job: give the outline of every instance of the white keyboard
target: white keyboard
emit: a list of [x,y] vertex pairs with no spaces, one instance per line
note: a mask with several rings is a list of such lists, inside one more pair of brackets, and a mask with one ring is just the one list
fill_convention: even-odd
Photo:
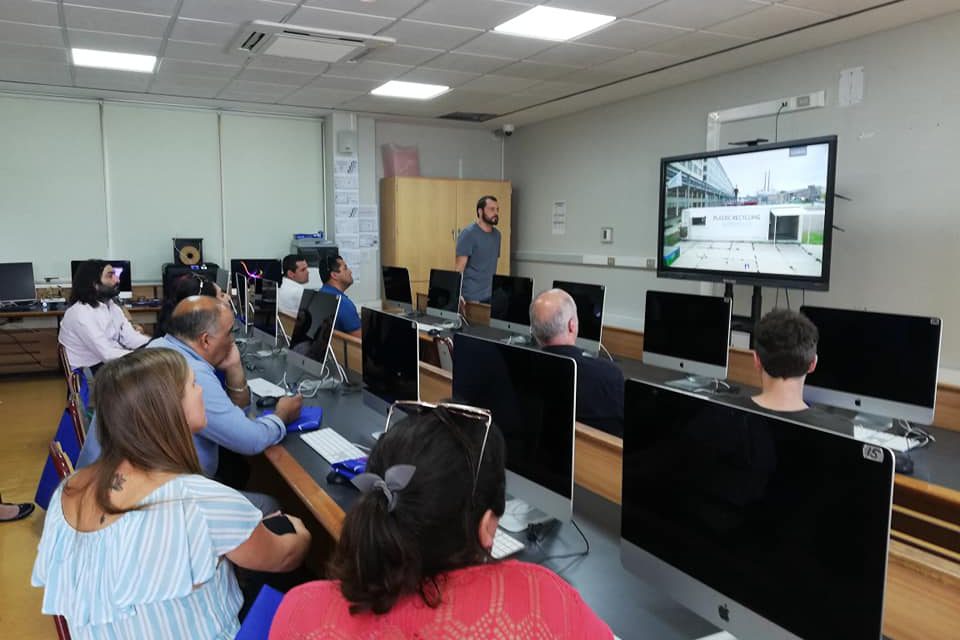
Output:
[[491,554],[494,559],[500,559],[508,557],[525,549],[525,544],[498,528],[494,537]]
[[912,447],[911,443],[906,437],[894,435],[887,432],[882,432],[862,427],[858,425],[854,425],[854,438],[859,441],[889,448],[895,451],[902,452],[909,451]]
[[254,394],[260,397],[282,397],[288,395],[285,389],[262,378],[255,378],[247,381],[250,389]]
[[365,452],[361,450],[331,428],[325,428],[312,432],[301,434],[301,438],[313,449],[330,464],[356,459],[366,456]]

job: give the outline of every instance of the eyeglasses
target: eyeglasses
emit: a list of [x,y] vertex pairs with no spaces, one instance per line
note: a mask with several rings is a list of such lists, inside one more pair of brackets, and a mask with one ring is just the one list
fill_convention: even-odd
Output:
[[407,413],[423,413],[427,410],[433,411],[442,408],[450,413],[463,416],[475,420],[484,422],[485,431],[478,459],[477,459],[474,483],[474,493],[479,479],[479,473],[492,421],[492,414],[489,410],[468,405],[453,403],[432,403],[420,401],[412,401],[403,400],[395,402],[391,405],[387,415],[384,431],[385,433],[389,430],[394,410],[398,408]]

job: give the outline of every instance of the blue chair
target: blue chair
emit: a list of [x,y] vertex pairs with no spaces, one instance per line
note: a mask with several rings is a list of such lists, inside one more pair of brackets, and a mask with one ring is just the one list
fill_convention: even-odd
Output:
[[284,594],[265,584],[261,589],[246,616],[237,635],[234,640],[264,640],[268,638],[270,627],[275,614],[280,604]]

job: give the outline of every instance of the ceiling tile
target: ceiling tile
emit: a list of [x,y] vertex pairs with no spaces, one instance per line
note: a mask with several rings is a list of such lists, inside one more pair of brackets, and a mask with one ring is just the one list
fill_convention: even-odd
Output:
[[315,76],[278,70],[266,69],[257,69],[245,68],[237,77],[238,80],[246,80],[260,82],[291,85],[294,86],[304,86],[313,80]]
[[404,81],[443,85],[452,87],[456,87],[464,84],[478,77],[480,74],[453,70],[439,69],[422,67],[418,67],[398,78]]
[[65,3],[110,9],[122,10],[161,15],[171,15],[176,7],[178,0],[66,0]]
[[260,102],[276,102],[293,92],[294,88],[289,85],[239,80],[234,80],[223,89],[219,95],[221,98],[238,100],[248,100]]
[[181,17],[208,20],[231,23],[242,23],[253,20],[281,21],[296,6],[290,2],[280,2],[269,0],[184,0],[179,15]]
[[153,78],[153,74],[136,73],[120,71],[83,68],[75,68],[75,86],[82,87],[134,92],[145,92]]
[[502,96],[488,102],[481,103],[477,105],[477,110],[482,112],[502,114],[520,110],[534,105],[546,101],[544,98],[536,96],[515,95],[509,96]]
[[332,64],[328,70],[326,75],[341,77],[377,80],[388,80],[396,78],[410,70],[411,66],[397,65],[364,60],[356,63],[340,63]]
[[303,73],[315,76],[325,72],[329,68],[329,64],[326,63],[292,59],[266,55],[257,55],[249,57],[248,68],[274,69],[299,73]]
[[587,69],[579,69],[571,73],[556,77],[555,80],[561,82],[568,82],[574,84],[584,84],[594,86],[615,82],[633,74],[624,71],[606,70],[602,70],[598,67],[594,67]]
[[698,29],[730,19],[759,9],[767,5],[767,2],[755,2],[751,0],[711,0],[707,3],[700,0],[668,0],[651,8],[636,14],[633,18],[647,22],[689,28]]
[[232,66],[181,60],[164,57],[161,61],[159,69],[160,73],[192,76],[199,77],[231,78],[239,73],[242,67],[238,66]]
[[0,21],[0,41],[37,46],[64,47],[63,35],[60,27],[35,25],[12,22]]
[[595,70],[599,72],[624,73],[631,75],[636,75],[677,63],[684,59],[680,56],[654,52],[638,51],[618,59],[592,68],[591,71]]
[[518,4],[493,0],[429,0],[408,15],[408,18],[441,24],[471,27],[485,30],[490,29],[530,9],[530,4]]
[[529,57],[529,60],[537,62],[585,67],[603,63],[618,58],[629,52],[628,50],[574,43],[562,43],[550,49]]
[[207,75],[201,76],[166,72],[161,68],[149,89],[149,93],[182,96],[213,98],[231,81],[226,77],[215,77]]
[[373,48],[367,55],[363,56],[363,60],[376,61],[413,66],[417,66],[426,62],[444,53],[444,50],[398,45]]
[[518,93],[523,96],[531,96],[538,97],[542,99],[556,99],[562,97],[571,95],[589,89],[589,85],[567,83],[563,82],[549,81],[537,84]]
[[687,31],[679,28],[627,20],[620,20],[578,40],[579,42],[626,49],[637,50],[649,48],[650,45],[670,39],[687,32]]
[[173,40],[206,44],[226,48],[237,34],[240,28],[238,24],[181,18],[176,21],[169,38]]
[[295,92],[287,96],[282,100],[282,104],[301,106],[329,108],[342,104],[342,103],[364,94],[358,92],[342,90],[306,87]]
[[550,0],[546,5],[568,9],[610,15],[621,18],[630,16],[664,0]]
[[167,15],[157,15],[70,5],[64,6],[66,24],[68,28],[114,33],[132,36],[163,37],[171,18]]
[[44,63],[56,63],[67,64],[69,60],[66,49],[62,48],[42,47],[0,42],[0,61],[21,59],[29,62]]
[[225,53],[223,48],[203,44],[170,40],[166,45],[165,56],[177,59],[227,65],[242,65],[247,61],[248,55],[237,53]]
[[333,90],[356,93],[358,94],[367,93],[371,90],[384,83],[382,80],[377,80],[353,78],[346,78],[325,75],[314,79],[307,87],[312,88],[326,90]]
[[780,4],[813,10],[828,14],[837,15],[843,15],[884,4],[890,0],[780,0]]
[[731,20],[709,27],[712,32],[739,36],[751,39],[763,38],[810,25],[831,18],[825,14],[779,5],[773,5]]
[[435,68],[469,72],[480,74],[488,73],[506,65],[511,63],[511,59],[455,53],[448,53],[431,60],[429,64],[430,68]]
[[558,65],[536,63],[525,61],[521,61],[498,70],[498,74],[503,75],[546,80],[552,79],[562,75],[568,74],[576,69],[575,67]]
[[423,0],[377,0],[373,2],[368,2],[361,0],[307,0],[305,4],[314,7],[358,13],[364,13],[396,18],[405,14],[415,7],[421,4]]
[[158,38],[125,35],[82,30],[70,29],[68,33],[70,47],[104,50],[149,55],[158,55],[163,41]]
[[732,36],[702,31],[697,31],[654,46],[652,49],[657,52],[677,55],[687,59],[698,57],[744,44],[749,41],[745,39]]
[[526,89],[540,82],[538,79],[523,78],[497,75],[486,75],[480,77],[465,84],[460,88],[466,91],[473,91],[491,94],[509,94]]
[[311,7],[302,7],[286,22],[292,25],[329,29],[366,34],[373,34],[394,22],[393,18],[325,10]]
[[493,33],[484,33],[457,49],[455,53],[463,53],[521,59],[545,50],[555,45],[553,41]]
[[25,82],[33,84],[60,85],[71,85],[71,79],[68,65],[64,62],[57,64],[53,63],[35,62],[29,60],[0,57],[0,82]]
[[400,44],[450,50],[477,36],[481,32],[477,30],[443,25],[439,25],[409,20],[401,20],[377,35],[392,37]]
[[0,8],[0,18],[10,21],[51,26],[59,26],[59,16],[56,2],[40,2],[33,0],[5,0]]

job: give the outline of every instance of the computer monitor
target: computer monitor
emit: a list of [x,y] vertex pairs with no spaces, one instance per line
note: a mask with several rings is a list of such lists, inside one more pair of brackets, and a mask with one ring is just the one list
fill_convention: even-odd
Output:
[[732,301],[728,298],[648,290],[646,294],[645,317],[643,335],[643,363],[663,367],[682,372],[690,376],[682,382],[702,386],[702,378],[724,379],[727,373]]
[[364,403],[385,415],[393,402],[400,400],[419,400],[419,334],[416,322],[403,317],[363,307],[361,311],[362,333],[362,373],[364,388],[363,395]]
[[741,639],[877,640],[881,635],[895,458],[890,451],[828,431],[747,409],[715,402],[707,397],[635,380],[626,381],[622,477],[621,556],[623,566],[718,627]]
[[261,289],[253,292],[251,298],[253,306],[253,317],[254,337],[264,342],[277,346],[282,340],[278,341],[277,328],[279,324],[277,302],[278,283],[273,281],[264,279],[260,281]]
[[36,300],[37,296],[32,262],[21,262],[19,263],[0,263],[0,302],[31,301]]
[[493,275],[489,326],[523,334],[530,334],[530,321],[529,310],[533,297],[534,283],[533,278]]
[[579,328],[577,345],[587,351],[598,353],[602,338],[602,329],[605,294],[605,287],[601,285],[579,283],[554,280],[553,288],[562,289],[572,296],[577,306]]
[[427,311],[429,315],[438,316],[456,322],[460,320],[459,310],[462,282],[462,273],[454,271],[431,269],[429,281]]
[[[115,260],[111,259],[105,261],[114,267],[114,271],[119,280],[119,299],[130,299],[133,297],[132,290],[132,277],[131,262],[128,260]],[[75,275],[78,268],[85,260],[71,260],[70,266],[71,278]]]
[[224,269],[218,268],[216,271],[215,280],[221,291],[225,293],[229,294],[230,282],[230,275],[228,271]]
[[409,273],[406,267],[382,266],[382,273],[384,289],[384,299],[386,303],[400,308],[406,313],[412,312],[413,308],[413,303]]
[[552,518],[567,522],[572,516],[577,367],[573,359],[541,351],[458,333],[454,336],[453,393],[455,401],[488,409],[503,434],[506,446],[507,492],[520,502],[510,504],[500,524],[509,530],[524,530],[527,525]]
[[296,365],[311,375],[321,379],[326,377],[327,373],[324,366],[326,361],[340,303],[340,296],[309,290],[304,290],[300,301],[300,305],[290,341],[290,348],[287,354],[287,363]]
[[865,426],[883,427],[889,425],[887,420],[876,420],[876,416],[906,420],[923,424],[931,424],[934,416],[941,344],[942,322],[938,317],[920,316],[803,306],[801,310],[818,328],[817,364],[813,372],[808,374],[804,388],[804,397],[808,402],[831,405],[863,413],[854,420]]
[[245,258],[243,259],[231,259],[230,266],[231,273],[236,274],[241,274],[254,283],[256,292],[260,294],[263,280],[269,280],[275,282],[281,282],[283,275],[281,261],[276,259],[253,259]]

